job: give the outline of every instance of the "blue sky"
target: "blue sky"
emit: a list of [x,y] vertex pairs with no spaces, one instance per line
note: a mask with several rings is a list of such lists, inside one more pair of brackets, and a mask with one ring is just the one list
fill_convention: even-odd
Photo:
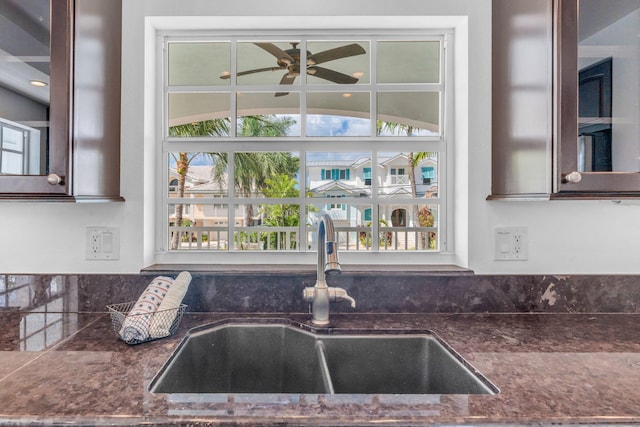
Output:
[[328,115],[315,115],[311,114],[307,116],[307,136],[369,136],[371,133],[371,121],[367,119]]
[[[307,136],[321,137],[325,136],[330,137],[354,137],[369,136],[371,132],[371,123],[370,119],[330,115],[309,114],[307,117]],[[370,156],[370,153],[308,153],[307,160],[313,161],[328,160],[354,160],[362,156]],[[296,122],[289,130],[288,135],[293,136],[297,136],[301,134],[300,121],[300,115],[282,115],[292,118]],[[212,163],[207,155],[201,155],[192,161],[191,165],[197,166],[208,165]],[[430,131],[422,130],[416,135],[430,135]],[[170,165],[175,167],[175,162],[170,158]],[[393,135],[385,131],[385,135]]]

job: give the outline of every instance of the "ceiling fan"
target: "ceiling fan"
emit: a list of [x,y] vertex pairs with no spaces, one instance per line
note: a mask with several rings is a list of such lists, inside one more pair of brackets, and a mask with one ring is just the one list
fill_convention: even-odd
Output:
[[[353,84],[357,82],[358,78],[316,65],[343,58],[359,55],[366,53],[363,47],[356,43],[347,45],[327,50],[314,54],[307,50],[306,71],[307,74],[339,84]],[[301,51],[296,47],[299,43],[291,42],[292,48],[285,50],[281,49],[272,43],[253,43],[257,46],[263,49],[275,57],[277,61],[277,67],[268,67],[238,72],[236,76],[240,76],[268,71],[273,71],[286,70],[280,81],[281,85],[293,84],[296,77],[300,75],[300,67]],[[220,76],[221,79],[229,79],[230,75],[226,73]],[[274,95],[279,96],[287,95],[289,92],[279,92]]]

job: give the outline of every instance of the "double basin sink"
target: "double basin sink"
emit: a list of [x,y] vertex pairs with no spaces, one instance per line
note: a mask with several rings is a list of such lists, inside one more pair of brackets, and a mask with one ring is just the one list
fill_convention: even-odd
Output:
[[244,321],[229,320],[192,329],[150,384],[150,391],[157,393],[250,393],[327,394],[495,394],[500,391],[442,340],[429,331],[414,332],[369,330],[349,331],[326,329],[317,330],[285,320]]

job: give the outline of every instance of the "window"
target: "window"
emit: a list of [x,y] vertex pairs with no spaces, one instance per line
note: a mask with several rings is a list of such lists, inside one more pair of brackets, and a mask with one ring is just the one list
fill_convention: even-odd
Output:
[[371,186],[371,168],[364,168],[363,171],[363,176],[364,182],[366,186]]
[[[289,252],[315,251],[314,238],[319,214],[326,210],[334,220],[340,250],[364,254],[374,252],[441,252],[446,246],[444,212],[446,191],[433,192],[410,183],[422,183],[420,163],[427,156],[442,174],[448,141],[447,136],[451,118],[445,116],[445,104],[452,102],[446,81],[452,70],[447,66],[445,42],[451,33],[404,34],[392,31],[378,32],[377,36],[328,32],[298,35],[239,31],[231,35],[208,34],[166,35],[161,40],[165,76],[162,86],[164,101],[161,169],[165,175],[161,214],[163,227],[159,245],[161,252],[211,251],[244,253],[248,251]],[[405,212],[401,223],[394,219],[398,212]]]
[[339,169],[333,168],[335,169],[323,169],[321,172],[321,176],[326,180],[350,180],[350,169]]
[[423,185],[427,185],[432,183],[432,181],[436,179],[434,167],[422,167],[421,170],[422,181]]
[[23,175],[39,175],[41,172],[40,131],[36,129],[31,128],[12,122],[6,120],[0,119],[0,174]]

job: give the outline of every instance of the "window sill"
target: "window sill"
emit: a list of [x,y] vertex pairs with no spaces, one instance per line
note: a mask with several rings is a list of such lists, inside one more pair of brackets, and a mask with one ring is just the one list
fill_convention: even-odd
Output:
[[[148,275],[174,274],[185,270],[195,274],[238,275],[271,275],[294,274],[316,274],[316,266],[309,264],[240,264],[236,265],[222,264],[153,264],[141,270],[141,274]],[[367,265],[341,264],[343,274],[362,275],[379,275],[383,273],[393,275],[474,275],[473,270],[454,265]]]

